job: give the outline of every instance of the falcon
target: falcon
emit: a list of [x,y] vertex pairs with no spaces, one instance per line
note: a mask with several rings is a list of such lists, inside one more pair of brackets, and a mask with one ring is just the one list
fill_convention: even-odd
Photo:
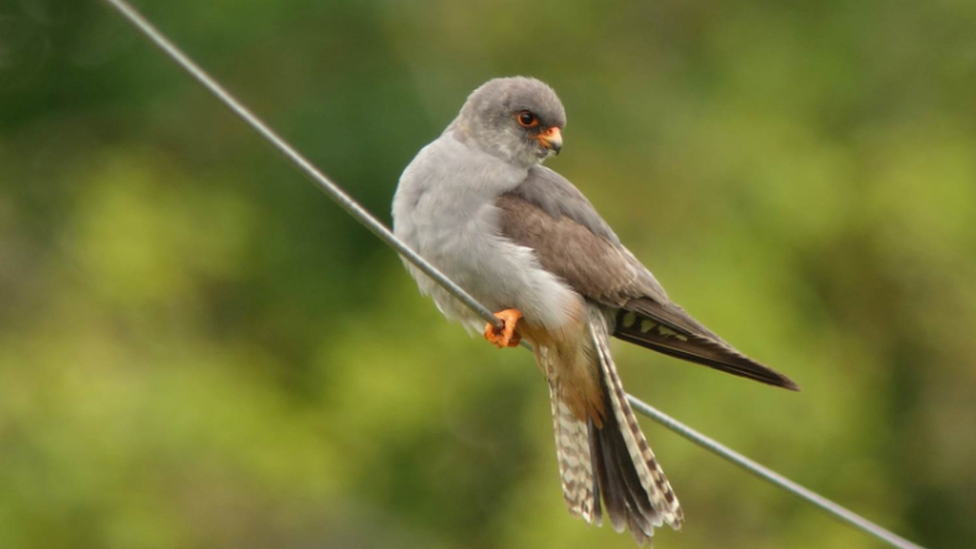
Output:
[[501,348],[517,346],[522,339],[530,343],[549,387],[557,456],[564,498],[570,514],[598,526],[605,514],[618,533],[626,527],[642,546],[663,523],[679,529],[684,516],[676,496],[650,448],[631,409],[608,346],[611,336],[678,358],[779,387],[799,390],[791,379],[743,355],[669,299],[662,285],[629,251],[588,200],[573,184],[541,163],[561,150],[566,117],[562,102],[548,85],[530,77],[493,78],[470,94],[459,113],[438,138],[423,148],[405,169],[399,181],[392,208],[394,234],[495,313],[503,328],[496,330],[414,266],[404,262],[423,293],[431,296],[441,312]]

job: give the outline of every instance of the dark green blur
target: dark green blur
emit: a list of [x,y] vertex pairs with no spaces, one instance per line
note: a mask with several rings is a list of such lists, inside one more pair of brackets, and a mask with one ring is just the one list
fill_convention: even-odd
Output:
[[[451,120],[469,91],[491,77],[524,73],[545,80],[559,92],[569,114],[563,153],[548,163],[578,185],[680,304],[743,351],[793,377],[804,391],[791,394],[619,343],[616,357],[628,390],[734,448],[927,547],[976,547],[976,3],[961,1],[761,2],[702,0],[611,3],[576,0],[486,3],[418,0],[241,2],[175,0],[137,4],[157,25],[265,120],[386,222],[399,171]],[[545,384],[529,352],[497,350],[446,321],[418,292],[395,255],[327,199],[217,102],[97,0],[7,0],[0,3],[0,548],[630,548],[631,537],[571,520],[561,499]],[[707,453],[647,420],[644,428],[686,511],[683,531],[658,531],[657,548],[875,548],[883,545]]]

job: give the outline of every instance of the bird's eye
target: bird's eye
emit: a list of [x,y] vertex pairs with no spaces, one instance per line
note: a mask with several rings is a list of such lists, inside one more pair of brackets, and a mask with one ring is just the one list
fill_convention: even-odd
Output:
[[529,111],[521,111],[517,116],[518,123],[522,126],[528,128],[535,127],[539,125],[539,121],[538,117]]

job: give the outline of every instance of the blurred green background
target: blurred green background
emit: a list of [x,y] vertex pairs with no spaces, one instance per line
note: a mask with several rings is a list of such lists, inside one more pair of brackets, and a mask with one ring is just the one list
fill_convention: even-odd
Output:
[[[548,163],[579,186],[678,301],[740,349],[797,379],[804,392],[790,394],[619,343],[618,362],[629,391],[771,467],[927,547],[976,547],[976,3],[969,1],[800,2],[689,0],[614,4],[578,0],[480,3],[379,0],[246,2],[174,0],[137,3],[147,16],[318,165],[385,221],[398,176],[411,157],[452,119],[469,91],[491,77],[524,73],[544,79],[558,91],[568,110],[565,152]],[[113,13],[96,0],[4,0],[0,5],[0,546],[7,548],[411,548],[634,547],[630,537],[572,520],[561,501],[545,385],[529,352],[500,352],[447,323],[418,292],[395,255],[360,227]],[[644,428],[686,509],[682,532],[658,531],[657,547],[872,548],[880,544],[645,420]]]

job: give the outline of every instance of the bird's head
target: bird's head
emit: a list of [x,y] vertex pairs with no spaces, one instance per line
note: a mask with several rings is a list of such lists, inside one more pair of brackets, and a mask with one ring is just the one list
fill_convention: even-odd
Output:
[[527,167],[541,163],[553,153],[558,154],[562,146],[562,131],[566,123],[565,111],[555,92],[546,84],[533,78],[521,77],[509,77],[490,80],[477,89],[469,96],[458,117],[449,128],[462,140],[515,165]]

